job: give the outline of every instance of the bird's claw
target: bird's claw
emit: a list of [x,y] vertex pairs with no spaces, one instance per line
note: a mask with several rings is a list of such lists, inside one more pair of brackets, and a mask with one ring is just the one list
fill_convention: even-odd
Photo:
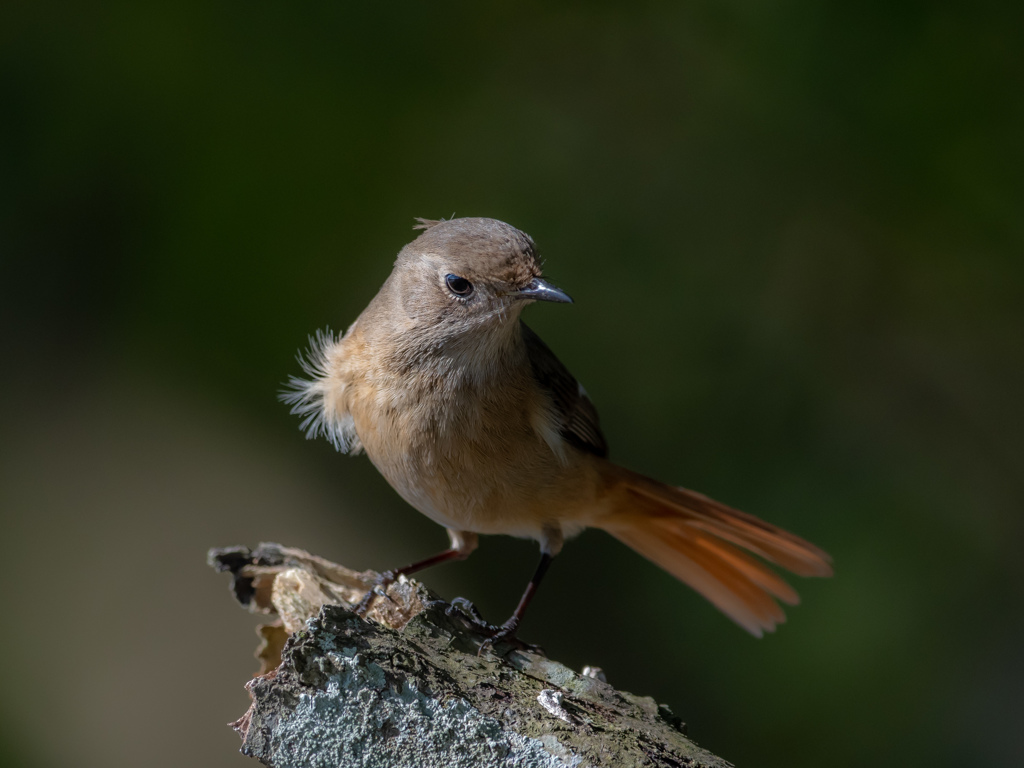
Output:
[[516,637],[516,631],[520,622],[514,617],[496,629],[491,636],[485,639],[481,644],[477,655],[480,656],[486,651],[492,651],[495,644],[501,642],[510,642],[514,643],[519,642]]
[[458,617],[470,623],[478,629],[486,633],[493,633],[499,631],[500,627],[491,624],[486,621],[473,603],[467,599],[462,597],[456,597],[446,606],[445,611],[446,615],[453,617]]
[[355,614],[363,617],[373,604],[377,597],[383,597],[394,602],[387,591],[389,586],[397,580],[398,574],[394,571],[387,571],[380,574],[372,586],[364,595],[358,604],[352,609]]

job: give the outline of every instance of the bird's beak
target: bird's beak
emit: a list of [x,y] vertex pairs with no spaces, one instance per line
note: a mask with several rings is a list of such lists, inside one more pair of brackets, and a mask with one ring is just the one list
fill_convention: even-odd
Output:
[[572,298],[566,293],[540,278],[533,278],[529,284],[524,288],[519,290],[515,295],[525,299],[563,303],[573,303]]

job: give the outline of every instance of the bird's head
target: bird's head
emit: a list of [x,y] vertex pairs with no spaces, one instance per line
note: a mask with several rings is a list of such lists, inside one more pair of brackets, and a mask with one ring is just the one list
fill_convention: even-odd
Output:
[[399,253],[392,278],[406,316],[420,324],[426,324],[451,333],[483,327],[496,327],[514,324],[524,306],[532,301],[573,302],[568,295],[543,279],[538,251],[531,238],[523,232],[501,221],[484,218],[462,218],[443,221],[418,220],[423,233]]

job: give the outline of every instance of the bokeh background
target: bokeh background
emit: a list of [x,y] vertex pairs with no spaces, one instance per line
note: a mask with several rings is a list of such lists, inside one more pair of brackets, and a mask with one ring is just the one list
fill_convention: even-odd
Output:
[[[0,705],[0,764],[12,766],[251,766],[226,723],[244,712],[256,621],[232,604],[225,581],[203,564],[207,547],[277,540],[358,568],[398,566],[444,547],[444,531],[402,504],[365,459],[337,456],[326,442],[307,443],[275,395],[310,331],[348,326],[378,288],[417,216],[486,215],[531,232],[547,260],[547,274],[576,298],[575,306],[533,306],[525,316],[591,392],[619,463],[707,493],[796,531],[834,554],[836,578],[797,583],[804,600],[776,635],[755,641],[682,586],[600,532],[584,533],[557,561],[521,633],[570,665],[600,664],[614,685],[670,703],[698,742],[741,766],[1012,766],[1024,762],[1024,579],[1020,565],[1024,492],[1024,39],[1024,5],[1008,2],[462,3],[54,2],[7,3],[0,13],[0,499],[4,682]],[[469,562],[437,568],[423,579],[446,596],[467,595],[494,621],[506,618],[536,562],[534,544],[492,537]]]

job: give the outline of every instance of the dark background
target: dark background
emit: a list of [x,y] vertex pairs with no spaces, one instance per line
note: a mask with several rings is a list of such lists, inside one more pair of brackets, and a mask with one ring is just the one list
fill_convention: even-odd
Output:
[[[565,548],[521,633],[573,667],[597,663],[616,686],[670,703],[698,742],[741,766],[1012,766],[1024,761],[1024,585],[1020,565],[1024,492],[1024,267],[1024,17],[1017,2],[544,3],[423,4],[152,2],[7,4],[0,13],[0,459],[4,605],[0,764],[15,766],[249,766],[226,723],[245,711],[255,622],[230,602],[225,581],[204,566],[206,547],[277,539],[358,568],[396,566],[444,547],[444,531],[402,504],[365,459],[337,456],[326,442],[307,443],[275,395],[310,331],[350,324],[386,276],[415,216],[483,215],[507,220],[533,235],[547,261],[547,274],[576,298],[576,305],[530,307],[525,317],[590,390],[619,463],[702,491],[798,532],[834,554],[836,578],[795,583],[805,600],[776,635],[754,641],[697,596],[603,534],[591,531]],[[425,581],[446,596],[467,595],[494,621],[507,617],[536,561],[533,543],[488,537],[472,560],[426,573]]]

